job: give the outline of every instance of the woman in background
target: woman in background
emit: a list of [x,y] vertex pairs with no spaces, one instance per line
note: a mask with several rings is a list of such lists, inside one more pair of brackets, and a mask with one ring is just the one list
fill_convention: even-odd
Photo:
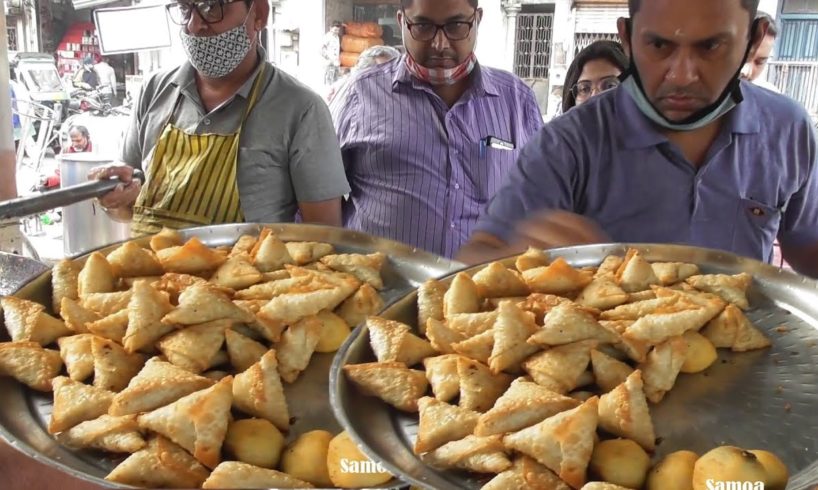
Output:
[[620,43],[613,41],[596,41],[585,48],[575,57],[567,72],[563,89],[562,106],[562,113],[566,112],[575,106],[580,105],[594,95],[609,90],[618,86],[620,82],[618,77],[628,68],[629,60]]

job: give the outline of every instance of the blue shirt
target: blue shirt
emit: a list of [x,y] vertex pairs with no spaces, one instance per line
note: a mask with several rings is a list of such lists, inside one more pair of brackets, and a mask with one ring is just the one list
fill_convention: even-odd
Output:
[[[465,243],[490,199],[501,187],[507,174],[514,166],[523,147],[544,124],[533,92],[523,81],[510,73],[482,66],[477,66],[471,75],[471,87],[450,109],[429,85],[414,78],[401,58],[358,73],[334,100],[331,108],[352,193],[344,205],[344,223],[346,227],[403,242],[449,258]],[[484,143],[489,136],[513,145],[510,150]]]
[[505,185],[493,199],[476,229],[509,240],[515,223],[538,211],[549,209],[574,212],[595,220],[615,242],[676,243],[720,249],[765,261],[771,260],[776,236],[784,246],[818,243],[818,186],[816,137],[807,112],[792,99],[742,82],[743,102],[726,115],[721,131],[710,148],[703,165],[698,169],[640,112],[629,94],[620,88],[600,95],[549,123],[525,149]]

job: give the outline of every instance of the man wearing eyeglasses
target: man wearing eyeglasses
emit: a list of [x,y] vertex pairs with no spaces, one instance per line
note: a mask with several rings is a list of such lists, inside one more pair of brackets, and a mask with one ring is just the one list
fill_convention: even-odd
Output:
[[[148,80],[137,102],[122,153],[122,164],[95,169],[90,177],[101,179],[116,176],[125,182],[99,202],[114,219],[130,220],[135,236],[157,232],[163,227],[177,228],[235,222],[286,222],[295,220],[298,212],[303,221],[340,226],[341,222],[341,197],[349,191],[329,111],[319,96],[265,60],[258,41],[269,14],[268,0],[180,0],[167,5],[170,17],[178,26],[188,62]],[[144,187],[132,177],[134,168],[144,169],[146,176]]]
[[459,253],[460,260],[478,262],[523,250],[530,245],[544,248],[598,242],[680,243],[722,250],[768,262],[773,258],[773,243],[778,237],[785,259],[800,273],[818,278],[818,143],[806,111],[791,99],[739,80],[742,65],[763,40],[768,21],[754,20],[759,0],[629,0],[630,18],[618,20],[619,34],[630,56],[630,66],[618,88],[600,94],[549,123],[524,151],[503,189],[494,198],[469,244]]
[[482,12],[476,0],[403,0],[397,17],[407,54],[390,62],[356,73],[346,87],[336,96],[331,107],[352,192],[344,205],[344,222],[347,227],[396,240],[445,256],[452,256],[469,236],[483,208],[498,188],[523,147],[542,125],[542,117],[533,92],[520,79],[509,73],[479,65],[474,52]]

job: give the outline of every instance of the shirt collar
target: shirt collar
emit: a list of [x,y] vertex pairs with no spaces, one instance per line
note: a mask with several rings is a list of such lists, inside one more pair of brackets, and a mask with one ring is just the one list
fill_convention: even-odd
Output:
[[[491,72],[482,68],[479,61],[470,75],[472,84],[470,89],[473,94],[480,96],[499,96],[500,93],[498,85]],[[431,85],[415,78],[409,70],[405,62],[405,54],[396,61],[397,65],[392,83],[393,93],[401,85],[408,85],[417,90],[431,89]]]
[[[619,133],[625,147],[629,149],[636,149],[652,147],[668,141],[655,125],[645,116],[641,112],[632,98],[624,89],[617,88],[615,96],[615,120],[620,129]],[[744,100],[725,116],[725,123],[729,132],[736,134],[754,134],[760,132],[759,112],[754,93],[746,88],[745,82],[741,82],[740,88]]]
[[[198,100],[198,92],[195,86],[195,76],[196,72],[192,65],[189,61],[185,61],[171,78],[171,83],[177,86],[183,94]],[[249,99],[253,84],[261,68],[265,62],[264,54],[260,49],[258,53],[260,61],[249,78],[240,86],[235,95],[239,96],[245,99]]]

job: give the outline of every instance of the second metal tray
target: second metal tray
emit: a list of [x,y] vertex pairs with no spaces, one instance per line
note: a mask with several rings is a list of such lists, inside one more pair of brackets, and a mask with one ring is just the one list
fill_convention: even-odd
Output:
[[[818,481],[818,282],[761,263],[719,251],[674,245],[593,245],[551,250],[551,257],[563,257],[574,267],[596,266],[608,255],[624,255],[629,247],[637,248],[648,261],[678,261],[698,264],[704,273],[750,273],[755,278],[749,294],[751,306],[748,317],[767,334],[773,344],[769,349],[745,353],[719,352],[719,360],[705,372],[693,375],[681,374],[674,388],[659,405],[651,405],[651,414],[660,442],[655,457],[686,448],[702,454],[720,445],[733,445],[749,449],[767,449],[781,457],[790,470],[791,477],[788,490],[813,490]],[[372,458],[381,460],[385,468],[412,484],[435,490],[477,489],[486,481],[464,473],[438,470],[423,463],[412,451],[417,431],[417,416],[399,413],[374,397],[362,397],[344,377],[341,366],[374,361],[367,332],[361,325],[338,352],[331,374],[331,400],[338,419]],[[415,325],[417,316],[417,293],[413,292],[381,312],[384,317]]]

